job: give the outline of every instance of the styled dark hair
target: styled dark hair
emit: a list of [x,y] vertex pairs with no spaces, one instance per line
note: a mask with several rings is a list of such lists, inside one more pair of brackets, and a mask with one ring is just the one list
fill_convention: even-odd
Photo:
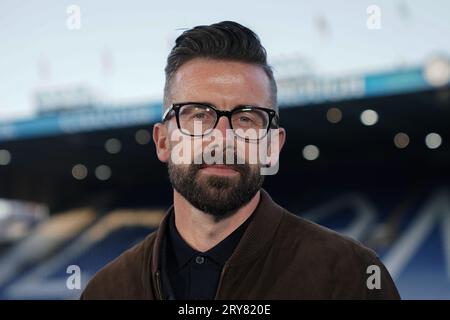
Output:
[[165,107],[169,95],[170,83],[177,70],[185,63],[195,58],[206,58],[244,62],[260,66],[265,72],[269,79],[270,83],[271,97],[272,107],[277,109],[277,88],[271,67],[267,63],[267,56],[265,48],[261,44],[259,37],[250,29],[232,21],[224,21],[207,26],[198,26],[183,32],[176,40],[175,45],[172,49],[168,57],[165,71],[166,79],[164,91],[164,103]]

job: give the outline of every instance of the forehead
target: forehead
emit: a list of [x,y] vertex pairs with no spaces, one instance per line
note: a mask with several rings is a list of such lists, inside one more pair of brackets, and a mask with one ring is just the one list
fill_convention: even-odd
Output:
[[170,103],[184,102],[191,101],[212,103],[218,107],[226,109],[233,107],[240,104],[248,104],[260,106],[269,106],[270,102],[270,83],[268,77],[260,66],[242,62],[209,59],[203,58],[197,58],[183,64],[176,72],[171,82],[170,97]]

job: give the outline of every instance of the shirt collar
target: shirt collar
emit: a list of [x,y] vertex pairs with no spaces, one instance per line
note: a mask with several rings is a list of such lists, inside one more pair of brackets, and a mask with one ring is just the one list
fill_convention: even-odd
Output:
[[176,259],[177,267],[181,268],[189,262],[193,257],[198,256],[208,257],[222,267],[230,257],[238,244],[247,227],[250,222],[252,215],[234,231],[218,244],[206,252],[201,252],[191,248],[181,236],[175,226],[175,214],[171,209],[169,220],[169,228],[168,233],[170,246]]

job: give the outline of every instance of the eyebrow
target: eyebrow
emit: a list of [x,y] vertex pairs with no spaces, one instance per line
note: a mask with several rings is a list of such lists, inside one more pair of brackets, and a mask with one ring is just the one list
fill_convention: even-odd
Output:
[[[213,103],[205,101],[188,101],[184,102],[180,102],[171,104],[173,105],[187,103],[199,104],[208,105],[217,109],[218,110],[223,110]],[[272,109],[276,111],[272,106],[263,106],[263,107],[257,104],[245,103],[239,103],[241,104],[234,105],[231,110],[232,110],[239,107],[246,106],[257,107],[268,108]]]

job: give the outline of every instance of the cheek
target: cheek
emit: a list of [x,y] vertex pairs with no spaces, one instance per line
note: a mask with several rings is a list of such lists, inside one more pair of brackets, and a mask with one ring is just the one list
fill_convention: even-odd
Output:
[[[209,156],[213,149],[214,148],[218,153],[224,149],[220,147],[216,149],[217,144],[213,142],[208,138],[194,138],[184,135],[180,133],[175,138],[170,140],[170,150],[172,162],[176,163],[176,160],[179,159],[185,164],[198,164],[203,163],[203,156]],[[216,152],[216,156],[219,157],[219,156]]]
[[192,150],[190,137],[183,134],[177,129],[170,132],[169,141],[169,155],[171,163],[179,165],[180,164],[190,164],[191,162]]
[[209,141],[205,141],[205,139],[201,138],[192,138],[191,141],[191,159],[203,162],[203,153],[207,150],[208,146],[211,142]]

